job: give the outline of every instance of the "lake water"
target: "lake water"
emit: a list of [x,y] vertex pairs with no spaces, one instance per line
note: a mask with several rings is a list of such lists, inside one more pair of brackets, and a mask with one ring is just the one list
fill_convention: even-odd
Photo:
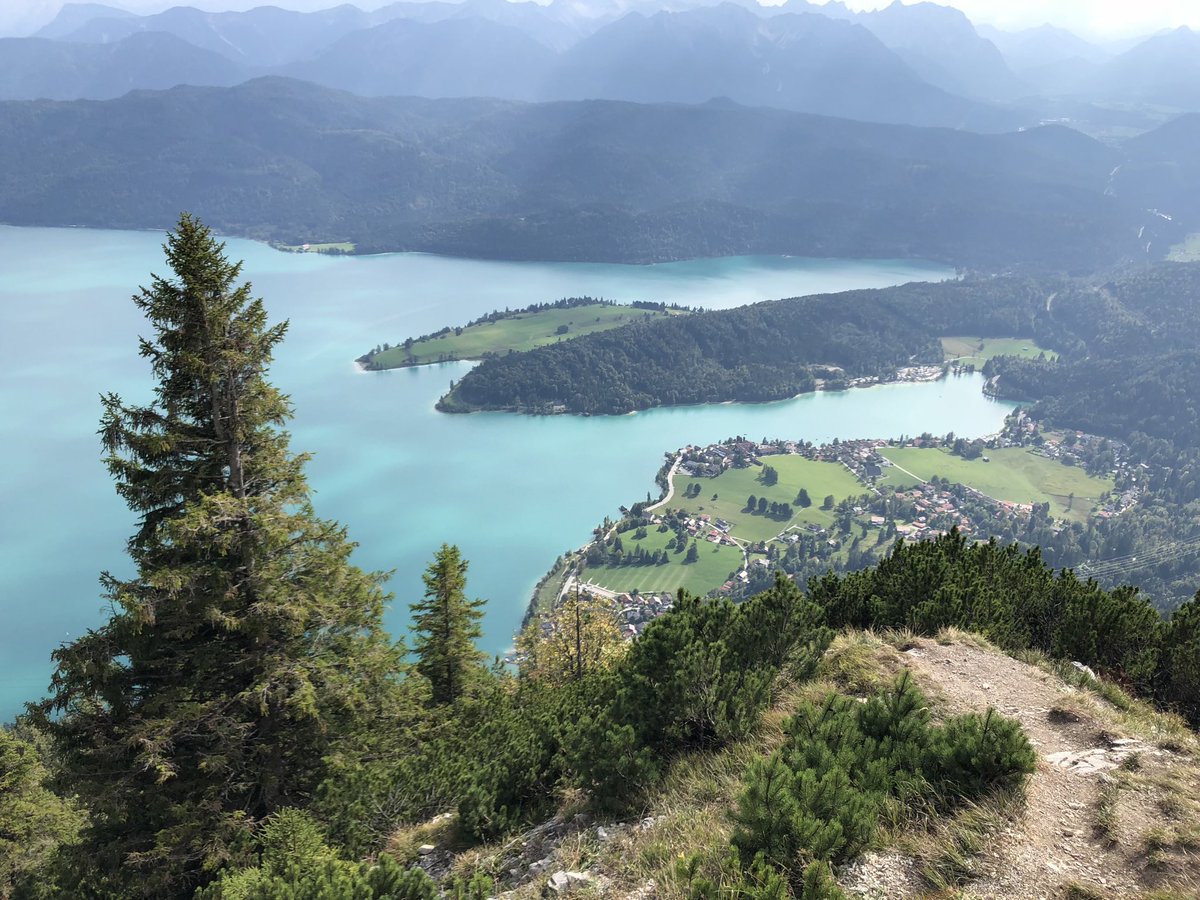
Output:
[[[484,262],[406,253],[357,258],[283,254],[256,243],[230,239],[227,253],[246,262],[244,273],[275,319],[289,318],[292,324],[271,376],[294,400],[293,448],[316,454],[308,470],[319,514],[342,521],[361,545],[355,560],[367,569],[394,570],[388,625],[396,636],[407,630],[408,604],[421,594],[420,574],[442,541],[458,543],[470,561],[469,592],[488,599],[484,646],[492,654],[506,650],[535,583],[561,552],[583,543],[599,520],[649,491],[665,450],[740,434],[813,440],[953,431],[968,437],[996,431],[1010,406],[982,397],[980,377],[816,395],[779,403],[678,408],[617,417],[446,416],[433,411],[434,401],[469,364],[452,364],[382,373],[361,373],[351,361],[370,347],[465,321],[494,309],[581,295],[723,308],[764,299],[952,277],[941,267],[910,262],[735,258],[639,267],[585,264]],[[51,649],[106,618],[97,583],[99,571],[130,572],[122,547],[134,524],[101,464],[97,431],[100,392],[116,391],[133,401],[149,398],[149,369],[136,353],[136,337],[146,329],[129,297],[154,272],[165,273],[160,234],[0,227],[0,654],[0,722],[47,689]]]

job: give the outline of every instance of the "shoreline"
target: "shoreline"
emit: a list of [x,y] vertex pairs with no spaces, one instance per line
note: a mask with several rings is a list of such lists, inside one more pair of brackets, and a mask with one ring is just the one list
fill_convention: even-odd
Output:
[[[623,417],[656,410],[696,408],[708,406],[736,405],[757,406],[791,402],[798,399],[820,393],[841,393],[853,390],[898,385],[932,383],[956,376],[945,364],[906,367],[887,377],[872,376],[850,379],[843,384],[836,385],[817,379],[814,389],[782,398],[765,400],[748,400],[732,399],[705,401],[690,403],[662,404],[613,413],[589,413],[571,412],[565,409],[551,412],[509,407],[475,407],[459,410],[438,410],[453,415],[490,412],[540,417],[557,416],[573,416],[582,418]],[[912,377],[905,377],[905,373],[915,370],[936,370]],[[1001,400],[1005,399],[988,393],[980,390],[991,399]]]

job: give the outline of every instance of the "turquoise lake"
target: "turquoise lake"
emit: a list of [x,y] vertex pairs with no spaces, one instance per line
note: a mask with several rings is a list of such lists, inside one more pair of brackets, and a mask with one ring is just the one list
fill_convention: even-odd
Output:
[[[395,342],[498,309],[580,295],[720,308],[773,298],[953,277],[944,267],[907,261],[845,261],[790,258],[727,258],[642,267],[588,264],[487,262],[410,254],[352,257],[285,254],[253,242],[229,239],[228,256],[245,260],[244,273],[275,319],[291,320],[271,377],[294,400],[293,448],[315,454],[308,470],[319,514],[342,522],[361,546],[355,559],[364,568],[395,571],[388,625],[397,636],[407,631],[408,603],[421,594],[420,574],[442,541],[459,544],[470,561],[469,591],[488,600],[484,646],[492,654],[506,650],[535,583],[561,552],[584,542],[595,525],[619,506],[645,497],[666,450],[740,434],[813,440],[954,431],[966,437],[994,432],[1012,406],[983,397],[980,376],[813,395],[779,403],[678,408],[617,417],[445,416],[434,411],[434,400],[470,365],[452,364],[382,373],[361,373],[351,360],[379,342]],[[149,369],[136,352],[136,337],[146,329],[129,297],[154,272],[165,273],[160,233],[0,227],[0,503],[0,722],[48,688],[51,650],[107,617],[96,579],[102,570],[129,573],[123,547],[134,526],[99,459],[99,393],[113,390],[134,401],[149,398]]]

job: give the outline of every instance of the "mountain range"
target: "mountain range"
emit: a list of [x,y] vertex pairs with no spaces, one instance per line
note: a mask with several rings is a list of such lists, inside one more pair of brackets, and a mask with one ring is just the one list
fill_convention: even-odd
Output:
[[[1200,111],[1200,41],[1188,30],[1157,36],[1119,55],[1049,26],[1015,34],[975,26],[959,10],[926,2],[855,13],[840,3],[818,4],[795,0],[770,8],[749,0],[719,4],[696,0],[556,0],[548,5],[502,0],[398,2],[368,12],[348,4],[307,14],[265,6],[241,12],[210,13],[185,5],[144,17],[100,4],[71,4],[33,38],[0,40],[0,99],[111,99],[131,89],[192,85],[225,86],[265,75],[283,75],[370,96],[485,96],[528,101],[605,98],[650,102],[701,102],[714,98],[869,121],[954,127],[987,132],[1008,131],[1053,119],[1073,120],[1093,132],[1142,130],[1168,117],[1159,110]],[[1150,112],[1131,116],[1130,105],[1142,105]]]
[[[182,6],[151,16],[134,16],[101,6],[69,7],[36,37],[0,42],[0,99],[110,99],[134,88],[158,88],[181,84],[225,86],[266,74],[284,75],[369,96],[486,96],[529,101],[600,98],[655,102],[698,102],[725,96],[736,102],[875,121],[999,131],[1037,123],[1036,114],[991,103],[1015,95],[1017,83],[992,44],[977,35],[962,14],[947,16],[930,4],[862,17],[796,1],[778,10],[747,3],[667,9],[645,3],[639,8],[589,9],[589,16],[562,2],[545,7],[502,0],[467,0],[463,3],[397,3],[369,13],[348,5],[307,15],[266,6],[245,12],[210,13]],[[953,54],[943,53],[967,38],[972,44]]]

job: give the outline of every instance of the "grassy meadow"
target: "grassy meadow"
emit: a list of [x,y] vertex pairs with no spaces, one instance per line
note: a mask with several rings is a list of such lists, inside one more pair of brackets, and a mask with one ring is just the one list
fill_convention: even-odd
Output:
[[1005,355],[1026,358],[1037,358],[1043,351],[1049,359],[1057,358],[1057,352],[1043,349],[1031,338],[981,338],[961,336],[941,337],[944,354],[947,361],[953,360],[965,365],[973,363],[979,368],[995,356]]
[[[511,351],[523,351],[596,332],[612,329],[646,317],[680,314],[639,309],[626,305],[593,304],[563,309],[555,308],[525,313],[518,313],[495,321],[480,323],[463,328],[459,335],[452,331],[440,337],[414,341],[408,352],[400,345],[374,355],[375,366],[386,369],[421,365],[450,360],[470,360]],[[559,329],[564,327],[568,330],[560,334]]]
[[[719,517],[731,523],[733,536],[753,542],[772,538],[792,524],[814,523],[826,527],[832,524],[834,513],[820,508],[825,496],[833,495],[836,502],[845,498],[865,494],[867,490],[856,477],[839,464],[809,460],[797,454],[763,457],[764,465],[729,469],[716,478],[689,478],[677,475],[675,481],[675,495],[667,506],[682,509],[693,515],[705,513],[715,519]],[[812,502],[811,506],[805,509],[795,506],[793,518],[780,520],[763,515],[751,515],[745,508],[748,496],[766,497],[769,502],[794,502],[801,488],[806,489]],[[774,467],[779,475],[778,483],[772,487],[763,484],[762,475],[767,466]],[[700,494],[690,499],[684,496],[690,483],[700,484]]]
[[[692,563],[685,563],[686,549],[681,553],[670,551],[671,562],[665,565],[621,566],[588,566],[581,578],[614,591],[629,592],[635,589],[642,592],[675,591],[681,587],[702,594],[720,586],[742,563],[742,553],[738,548],[725,545],[718,546],[703,540],[697,540],[699,559]],[[658,532],[655,527],[649,527],[646,539],[635,541],[632,530],[620,536],[626,553],[631,553],[639,544],[648,552],[659,552],[673,536],[673,532]]]
[[[1084,522],[1102,493],[1113,488],[1112,479],[1089,476],[1083,469],[1040,456],[1022,448],[1008,448],[986,451],[990,463],[981,459],[967,460],[939,448],[881,448],[882,455],[923,481],[935,476],[969,486],[995,499],[1021,503],[1050,503],[1052,515]],[[915,485],[916,479],[895,467],[887,470],[881,482],[899,487]],[[1068,509],[1070,494],[1075,498]]]

